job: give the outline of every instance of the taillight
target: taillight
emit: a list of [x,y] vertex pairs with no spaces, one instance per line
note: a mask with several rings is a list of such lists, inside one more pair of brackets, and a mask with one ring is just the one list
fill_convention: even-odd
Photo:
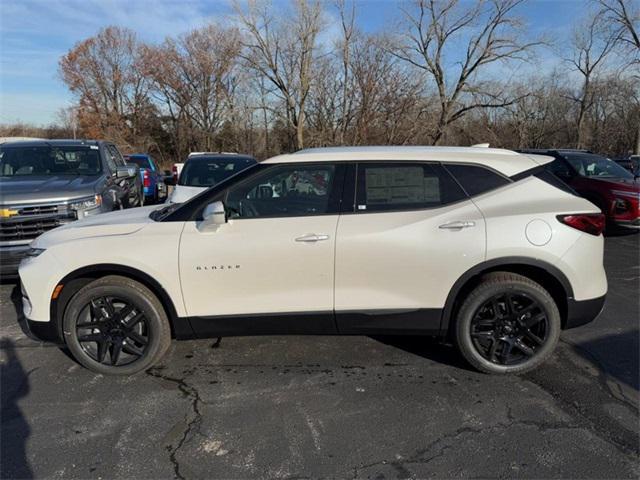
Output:
[[597,214],[582,214],[562,215],[558,215],[557,219],[562,223],[576,229],[596,236],[601,234],[605,227],[605,215],[601,213]]
[[151,183],[149,174],[148,170],[145,169],[143,172],[143,183],[144,187],[150,187],[150,183]]
[[174,183],[177,183],[178,179],[178,172],[177,165],[174,164],[172,168],[172,171]]

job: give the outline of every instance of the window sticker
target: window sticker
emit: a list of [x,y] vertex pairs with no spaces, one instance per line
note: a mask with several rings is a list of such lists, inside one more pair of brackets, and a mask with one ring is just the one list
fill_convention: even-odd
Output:
[[435,176],[424,177],[424,170],[422,166],[414,167],[380,168],[373,167],[366,170],[366,196],[368,204],[398,204],[436,202],[440,202],[440,191],[439,178]]

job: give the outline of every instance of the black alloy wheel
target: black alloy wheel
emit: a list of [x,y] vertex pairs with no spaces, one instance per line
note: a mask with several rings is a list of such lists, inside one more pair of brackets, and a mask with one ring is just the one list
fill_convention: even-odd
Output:
[[121,298],[106,296],[102,296],[90,300],[81,313],[76,324],[76,334],[81,347],[88,356],[97,362],[108,365],[121,366],[129,364],[144,356],[146,350],[149,344],[150,329],[146,318],[142,311],[129,301]]
[[471,335],[473,344],[482,357],[493,363],[501,365],[517,365],[527,361],[530,357],[534,356],[540,347],[546,342],[549,332],[547,315],[544,309],[535,299],[523,292],[508,292],[495,295],[488,300],[478,308],[471,322]]
[[509,272],[491,272],[482,276],[471,290],[465,293],[455,317],[452,331],[456,346],[470,365],[482,372],[497,374],[520,374],[532,370],[549,358],[558,342],[562,325],[561,315],[555,299],[541,284],[525,276]]

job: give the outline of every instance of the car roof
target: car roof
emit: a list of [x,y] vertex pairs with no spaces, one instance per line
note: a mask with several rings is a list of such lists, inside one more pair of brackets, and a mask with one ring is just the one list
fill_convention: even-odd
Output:
[[295,153],[276,156],[261,162],[267,164],[302,162],[346,161],[439,161],[453,163],[462,163],[483,165],[494,169],[505,175],[510,176],[553,161],[552,157],[537,155],[521,154],[511,150],[480,147],[445,147],[423,146],[387,146],[377,147],[333,147],[306,149]]
[[107,142],[92,140],[84,140],[62,139],[41,139],[43,140],[33,139],[34,140],[13,141],[3,144],[2,147],[7,147],[11,148],[20,147],[53,146],[94,146],[102,144]]
[[185,162],[189,162],[201,160],[204,161],[218,160],[233,161],[241,161],[245,160],[256,162],[255,158],[249,155],[238,154],[218,153],[198,153],[189,156]]

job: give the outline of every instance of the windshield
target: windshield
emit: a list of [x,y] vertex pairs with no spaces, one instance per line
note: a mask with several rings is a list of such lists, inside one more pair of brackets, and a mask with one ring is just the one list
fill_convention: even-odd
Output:
[[125,156],[125,161],[128,163],[132,163],[137,165],[141,168],[151,169],[151,166],[148,157],[138,156]]
[[102,170],[98,146],[48,146],[14,147],[6,146],[0,148],[0,175],[4,177],[74,175],[91,176],[100,174]]
[[607,178],[625,178],[633,180],[633,175],[615,162],[607,158],[592,154],[563,154],[567,160],[580,176],[586,177]]
[[200,187],[210,187],[216,185],[239,172],[256,163],[254,159],[247,157],[223,158],[217,157],[200,157],[187,160],[180,174],[178,185]]

